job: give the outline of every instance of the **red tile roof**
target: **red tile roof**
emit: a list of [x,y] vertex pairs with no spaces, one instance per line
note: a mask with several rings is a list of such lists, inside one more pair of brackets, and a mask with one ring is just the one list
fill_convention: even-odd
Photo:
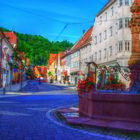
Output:
[[59,55],[60,55],[60,59],[62,59],[62,58],[65,54],[65,52],[60,52]]
[[[4,32],[5,36],[7,37],[9,41],[12,45],[15,44],[17,44],[17,37],[14,32]],[[13,46],[13,47],[14,47],[15,46]]]
[[91,33],[92,35],[93,26],[91,27],[87,30],[87,33],[86,31],[76,44],[72,47],[70,51],[72,52],[77,49],[81,48],[82,46],[90,42],[91,40]]

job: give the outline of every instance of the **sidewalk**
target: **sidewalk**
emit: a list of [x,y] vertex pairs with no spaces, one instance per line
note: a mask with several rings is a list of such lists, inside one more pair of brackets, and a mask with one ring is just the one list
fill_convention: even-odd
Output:
[[[14,84],[7,87],[6,88],[6,94],[17,94],[14,92],[18,92],[21,88],[21,83],[17,83],[19,84]],[[27,81],[24,81],[22,84],[22,88],[27,85]],[[0,96],[3,96],[3,88],[0,88]]]
[[58,82],[54,83],[48,83],[51,85],[62,86],[66,87],[70,89],[77,90],[76,86],[72,86],[67,84],[61,83],[56,83]]
[[66,122],[66,124],[76,126],[84,126],[85,128],[88,127],[95,129],[99,128],[103,130],[101,131],[104,132],[105,128],[107,129],[114,130],[114,131],[111,132],[115,134],[115,130],[117,135],[117,132],[121,132],[119,133],[126,132],[136,133],[140,132],[140,122],[132,121],[125,121],[120,119],[117,120],[105,118],[104,119],[98,116],[96,116],[93,118],[87,116],[83,116],[79,114],[79,108],[71,107],[63,107],[65,108],[60,108],[54,111],[60,113],[61,117],[63,117]]

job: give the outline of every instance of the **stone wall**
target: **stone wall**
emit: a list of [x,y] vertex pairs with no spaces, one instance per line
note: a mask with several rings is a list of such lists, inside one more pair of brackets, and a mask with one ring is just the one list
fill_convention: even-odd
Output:
[[82,115],[93,118],[99,119],[116,120],[128,121],[135,122],[140,122],[140,97],[139,95],[121,94],[107,94],[93,93],[88,93],[80,95],[79,96],[79,107],[80,115]]

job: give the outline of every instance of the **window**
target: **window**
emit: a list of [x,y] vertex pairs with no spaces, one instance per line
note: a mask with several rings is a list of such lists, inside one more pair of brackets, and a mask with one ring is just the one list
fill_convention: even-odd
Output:
[[128,28],[129,20],[129,18],[125,18],[125,27]]
[[111,11],[111,16],[113,16],[114,12],[114,8],[112,6]]
[[118,24],[117,22],[115,27],[116,35],[118,32]]
[[112,56],[112,46],[110,46],[109,48],[110,52],[109,50],[110,56]]
[[74,62],[72,67],[75,68],[79,67],[79,63],[78,62]]
[[104,33],[104,39],[107,39],[107,30],[105,30]]
[[118,50],[120,53],[123,49],[123,42],[121,41],[119,41],[119,44],[118,48],[119,46]]
[[104,58],[108,57],[107,56],[107,49],[105,47],[104,52]]
[[90,61],[94,61],[94,56],[92,54],[92,60]]
[[110,36],[114,35],[113,34],[113,30],[112,26],[109,28],[110,32]]
[[130,51],[130,41],[125,41],[125,51]]
[[89,49],[90,53],[92,50],[92,46],[90,44]]
[[103,41],[102,40],[102,34],[100,32],[99,37],[99,42]]
[[123,0],[119,0],[119,6],[122,6],[123,4]]
[[99,52],[99,60],[101,60],[101,49]]
[[97,44],[97,36],[95,36],[94,41],[95,44]]
[[97,59],[97,52],[95,52],[95,62]]
[[119,19],[119,29],[123,28],[123,20],[121,19]]
[[100,16],[100,21],[99,21],[101,25],[102,23],[102,16]]
[[77,61],[77,66],[79,69],[79,63]]
[[130,0],[125,0],[125,5],[129,5],[128,6],[130,5]]
[[89,59],[90,63],[92,60],[92,56],[90,56]]
[[105,14],[105,22],[107,19],[107,11]]

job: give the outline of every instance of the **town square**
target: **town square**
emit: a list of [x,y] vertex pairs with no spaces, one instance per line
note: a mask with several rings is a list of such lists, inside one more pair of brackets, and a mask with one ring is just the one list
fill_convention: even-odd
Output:
[[1,6],[0,27],[0,140],[140,140],[140,0],[101,0],[97,1],[89,0],[85,2],[84,0],[78,1],[52,0],[18,1],[20,0],[11,1],[13,0],[0,1]]

